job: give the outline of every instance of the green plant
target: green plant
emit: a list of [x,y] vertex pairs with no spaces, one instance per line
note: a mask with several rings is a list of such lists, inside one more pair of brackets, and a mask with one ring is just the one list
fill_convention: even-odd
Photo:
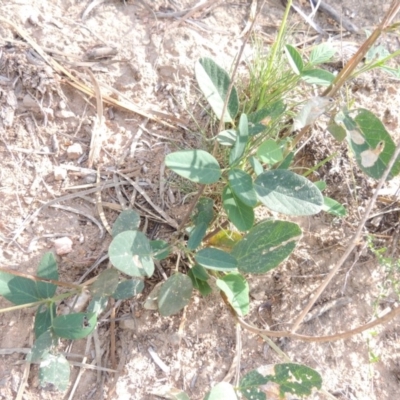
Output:
[[[63,391],[69,382],[69,366],[65,357],[57,352],[58,339],[81,339],[95,330],[98,315],[104,310],[110,298],[125,300],[143,291],[145,279],[153,275],[156,261],[167,258],[173,252],[178,252],[185,261],[185,266],[177,265],[176,270],[153,293],[160,315],[167,316],[178,313],[189,303],[194,289],[206,296],[217,286],[222,298],[238,321],[250,311],[249,285],[246,278],[247,274],[264,274],[276,268],[291,255],[302,236],[300,225],[287,220],[289,216],[310,216],[325,211],[339,217],[346,215],[346,209],[335,200],[323,196],[324,182],[313,182],[306,178],[317,166],[312,166],[302,175],[294,173],[295,148],[311,124],[332,106],[332,99],[324,95],[333,95],[350,76],[355,66],[346,68],[338,77],[318,67],[333,57],[334,50],[327,44],[316,45],[307,60],[292,46],[285,43],[285,25],[290,6],[290,0],[277,41],[265,58],[260,57],[251,70],[250,84],[243,94],[237,91],[230,76],[211,59],[203,58],[196,63],[195,74],[200,88],[220,123],[213,149],[186,149],[169,154],[164,161],[169,170],[200,186],[188,214],[192,222],[185,217],[170,242],[149,239],[139,230],[140,216],[133,210],[123,211],[113,226],[109,257],[113,266],[100,273],[95,280],[79,285],[69,285],[58,281],[57,263],[51,253],[44,254],[36,277],[18,276],[9,271],[0,271],[0,294],[16,305],[8,310],[38,305],[35,320],[35,342],[27,361],[40,363],[39,374],[42,385],[50,383]],[[346,140],[360,169],[372,178],[381,179],[395,151],[394,142],[379,119],[368,110],[343,108],[331,117],[329,130],[337,140]],[[277,364],[269,371],[254,370],[245,375],[235,387],[227,383],[219,383],[205,398],[219,400],[221,391],[230,399],[237,399],[236,392],[247,398],[265,399],[265,386],[271,382],[280,397],[288,393],[303,397],[320,388],[322,380],[319,374],[308,367],[291,363]],[[56,305],[65,298],[84,294],[88,289],[91,299],[84,312],[73,311],[65,315],[57,315]],[[256,222],[254,209],[260,206],[286,217],[280,219],[272,217]],[[300,84],[328,86],[323,96],[311,96],[305,85],[299,90]],[[390,170],[389,179],[400,172],[398,160]],[[56,294],[57,286],[69,288],[68,293]],[[366,45],[356,60],[367,50]],[[292,333],[291,337],[306,338]],[[301,110],[295,110],[301,102]]]

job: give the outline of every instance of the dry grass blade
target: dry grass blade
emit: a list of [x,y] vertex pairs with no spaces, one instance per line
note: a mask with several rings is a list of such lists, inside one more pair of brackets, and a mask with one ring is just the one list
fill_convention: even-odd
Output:
[[92,168],[93,164],[97,163],[100,153],[105,131],[105,127],[103,113],[103,104],[101,92],[99,85],[96,79],[90,69],[85,69],[89,75],[93,83],[95,94],[96,99],[97,115],[92,131],[92,135],[90,144],[90,148],[88,160],[88,167]]
[[[87,86],[84,82],[77,78],[69,71],[46,53],[31,37],[24,29],[16,25],[12,22],[0,16],[0,22],[11,27],[14,31],[31,45],[31,46],[45,61],[49,65],[58,73],[65,76],[67,83],[84,93],[90,96],[95,96],[94,90]],[[175,127],[166,121],[169,120],[176,123],[185,124],[185,121],[179,119],[171,115],[155,110],[143,110],[137,106],[125,97],[122,97],[123,101],[117,100],[110,96],[103,94],[103,100],[109,104],[116,106],[143,116],[171,128]]]
[[167,215],[162,209],[155,204],[154,204],[150,198],[142,188],[135,182],[127,176],[121,172],[117,171],[116,173],[118,174],[127,180],[134,188],[138,193],[140,193],[151,206],[155,210],[160,214],[165,221],[166,222],[172,227],[176,229],[178,228],[178,223]]

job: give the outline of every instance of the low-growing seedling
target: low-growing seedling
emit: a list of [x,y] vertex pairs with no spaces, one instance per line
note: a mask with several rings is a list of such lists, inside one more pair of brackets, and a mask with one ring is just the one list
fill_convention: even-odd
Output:
[[[372,178],[380,180],[395,150],[395,144],[381,121],[371,112],[365,109],[334,108],[335,100],[330,97],[340,88],[335,84],[343,79],[320,67],[334,56],[334,50],[327,42],[314,47],[307,59],[294,47],[285,43],[281,28],[278,39],[267,56],[255,64],[251,72],[249,88],[240,93],[234,86],[228,73],[210,58],[202,58],[196,63],[195,74],[200,88],[220,124],[218,134],[206,143],[212,142],[212,148],[184,149],[168,154],[164,164],[176,174],[200,186],[199,192],[192,204],[189,224],[186,217],[170,241],[151,240],[139,230],[140,216],[133,210],[123,211],[113,226],[109,257],[112,265],[93,280],[77,286],[59,283],[56,259],[48,252],[40,262],[36,278],[16,276],[8,272],[0,272],[0,294],[17,306],[38,306],[35,321],[35,342],[27,361],[39,363],[39,376],[42,385],[51,384],[63,391],[69,381],[69,365],[65,357],[57,351],[59,339],[79,339],[87,336],[95,329],[98,316],[104,311],[110,297],[116,299],[129,299],[143,290],[145,279],[153,275],[156,262],[168,258],[172,252],[179,252],[187,267],[178,266],[169,277],[151,292],[151,307],[156,307],[162,316],[175,315],[188,305],[194,290],[206,297],[216,287],[234,315],[241,318],[250,312],[248,274],[266,274],[276,268],[291,255],[302,236],[302,228],[289,220],[290,216],[311,216],[325,211],[336,217],[346,216],[346,209],[334,199],[323,196],[326,182],[312,182],[307,176],[321,165],[311,166],[302,174],[295,172],[294,164],[297,144],[317,118],[328,111],[331,116],[328,129],[337,140],[346,140],[359,168]],[[205,399],[237,399],[239,395],[247,399],[284,398],[287,393],[299,397],[308,396],[313,389],[320,389],[322,380],[317,372],[303,365],[284,363],[252,371],[246,374],[236,386],[221,382],[206,395]],[[89,292],[90,302],[79,311],[73,303],[69,313],[62,315],[57,311],[57,304],[65,298],[79,295],[78,300]],[[306,85],[326,86],[334,89],[321,96],[311,95]],[[271,216],[262,220],[256,220],[256,207],[265,207]],[[400,173],[400,160],[391,168],[389,179]],[[69,289],[66,293],[56,294],[57,285]],[[188,398],[186,394],[174,391],[174,398]],[[299,86],[305,95],[299,108]],[[382,68],[382,62],[368,65]]]

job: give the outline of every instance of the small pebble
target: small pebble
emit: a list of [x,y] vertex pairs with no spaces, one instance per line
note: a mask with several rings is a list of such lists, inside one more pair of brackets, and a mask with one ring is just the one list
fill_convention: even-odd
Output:
[[83,153],[83,151],[82,147],[79,143],[75,143],[68,147],[67,151],[67,155],[70,160],[75,160],[79,158]]
[[72,240],[68,237],[63,237],[55,240],[54,243],[55,250],[57,255],[64,255],[70,253],[72,250],[72,244],[73,244]]
[[66,169],[63,168],[58,166],[55,166],[54,169],[54,179],[57,181],[62,181],[66,179],[67,177],[67,173]]

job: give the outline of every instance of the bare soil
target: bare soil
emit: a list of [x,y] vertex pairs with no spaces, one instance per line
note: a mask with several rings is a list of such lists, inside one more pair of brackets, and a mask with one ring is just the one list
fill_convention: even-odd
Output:
[[[196,187],[172,182],[162,163],[166,154],[177,149],[203,146],[203,139],[195,120],[204,127],[209,120],[202,112],[203,101],[194,79],[194,64],[200,57],[209,56],[229,70],[242,42],[241,34],[249,18],[250,1],[218,1],[183,21],[174,17],[174,12],[189,9],[198,3],[192,0],[109,0],[100,3],[83,18],[91,0],[0,0],[0,15],[26,31],[49,54],[74,75],[83,77],[92,86],[85,69],[90,66],[98,82],[115,89],[128,98],[141,110],[160,111],[170,118],[160,116],[158,122],[139,114],[105,104],[105,130],[98,163],[101,168],[101,178],[112,180],[115,170],[124,171],[176,222],[182,219]],[[59,203],[75,210],[46,207],[28,223],[23,222],[43,205],[54,199],[90,188],[96,180],[96,171],[85,173],[96,114],[95,99],[68,85],[63,77],[30,51],[31,47],[7,24],[0,25],[0,266],[34,275],[41,255],[53,249],[56,238],[69,237],[73,243],[71,252],[59,258],[60,280],[75,282],[106,252],[111,239],[89,217],[100,221],[94,195],[76,196]],[[192,399],[201,399],[212,386],[224,379],[236,361],[236,328],[232,318],[216,292],[205,299],[196,294],[182,314],[167,318],[142,307],[147,295],[161,277],[156,276],[147,282],[144,293],[133,300],[122,303],[117,310],[116,355],[118,374],[99,373],[95,370],[84,369],[73,399],[154,399],[158,387],[168,384],[186,391]],[[267,324],[273,329],[287,329],[340,256],[354,231],[376,184],[359,171],[343,145],[333,143],[325,129],[327,120],[323,118],[315,128],[314,138],[304,149],[302,157],[317,164],[335,150],[339,155],[318,171],[316,178],[328,181],[328,195],[343,203],[349,209],[349,217],[339,220],[325,214],[297,219],[305,235],[293,256],[271,274],[249,278],[253,300],[247,320],[262,328]],[[387,324],[344,341],[315,344],[286,339],[275,341],[292,360],[313,367],[322,375],[325,389],[338,399],[397,399],[400,392],[400,322],[398,318]],[[360,243],[361,258],[350,258],[316,304],[316,308],[343,297],[347,302],[302,325],[301,334],[321,336],[347,330],[366,323],[398,302],[384,266]],[[0,314],[0,399],[14,399],[25,381],[24,399],[67,399],[69,395],[38,386],[37,366],[28,367],[23,360],[32,343],[33,308]],[[376,71],[355,80],[348,89],[357,106],[367,108],[380,117],[394,137],[399,137],[398,113],[400,98],[399,82]],[[241,335],[240,371],[242,375],[260,366],[280,362],[278,355],[259,337],[242,330]],[[379,22],[390,4],[375,0],[361,2],[352,0],[343,4],[343,11],[357,26],[370,30]],[[392,211],[366,228],[397,256],[399,211]],[[281,2],[268,0],[254,31],[268,46],[275,36],[283,13]],[[142,229],[158,238],[167,238],[174,230],[166,224],[158,224],[157,213],[137,192],[134,207],[143,215]],[[337,23],[319,13],[316,21],[331,33],[333,41],[357,46],[364,40],[364,34],[341,34]],[[96,336],[101,348],[101,366],[111,368],[109,318],[100,321]],[[295,39],[299,41],[315,35],[296,13],[292,13],[291,22],[297,29]],[[89,55],[100,46],[114,47],[118,53],[110,60],[91,60]],[[115,188],[104,188],[101,201],[121,205]],[[387,35],[380,41],[394,51],[399,49],[398,37]],[[163,372],[150,356],[151,347],[169,368],[169,373]],[[72,343],[71,353],[85,355],[86,341]],[[106,219],[112,224],[120,211],[104,207]],[[54,171],[59,165],[67,170],[66,179],[56,180]],[[384,210],[391,195],[383,195],[374,213]],[[67,154],[71,145],[81,145],[82,155]],[[81,370],[74,366],[69,391]],[[92,343],[86,363],[96,362]],[[124,196],[131,199],[135,191],[126,184]],[[107,266],[103,262],[89,276],[94,276]],[[175,259],[162,266],[168,275]],[[1,309],[11,305],[6,300],[0,299]],[[340,11],[341,2],[330,2]],[[249,44],[245,51],[250,55],[253,47]],[[311,398],[323,399],[321,392]]]

